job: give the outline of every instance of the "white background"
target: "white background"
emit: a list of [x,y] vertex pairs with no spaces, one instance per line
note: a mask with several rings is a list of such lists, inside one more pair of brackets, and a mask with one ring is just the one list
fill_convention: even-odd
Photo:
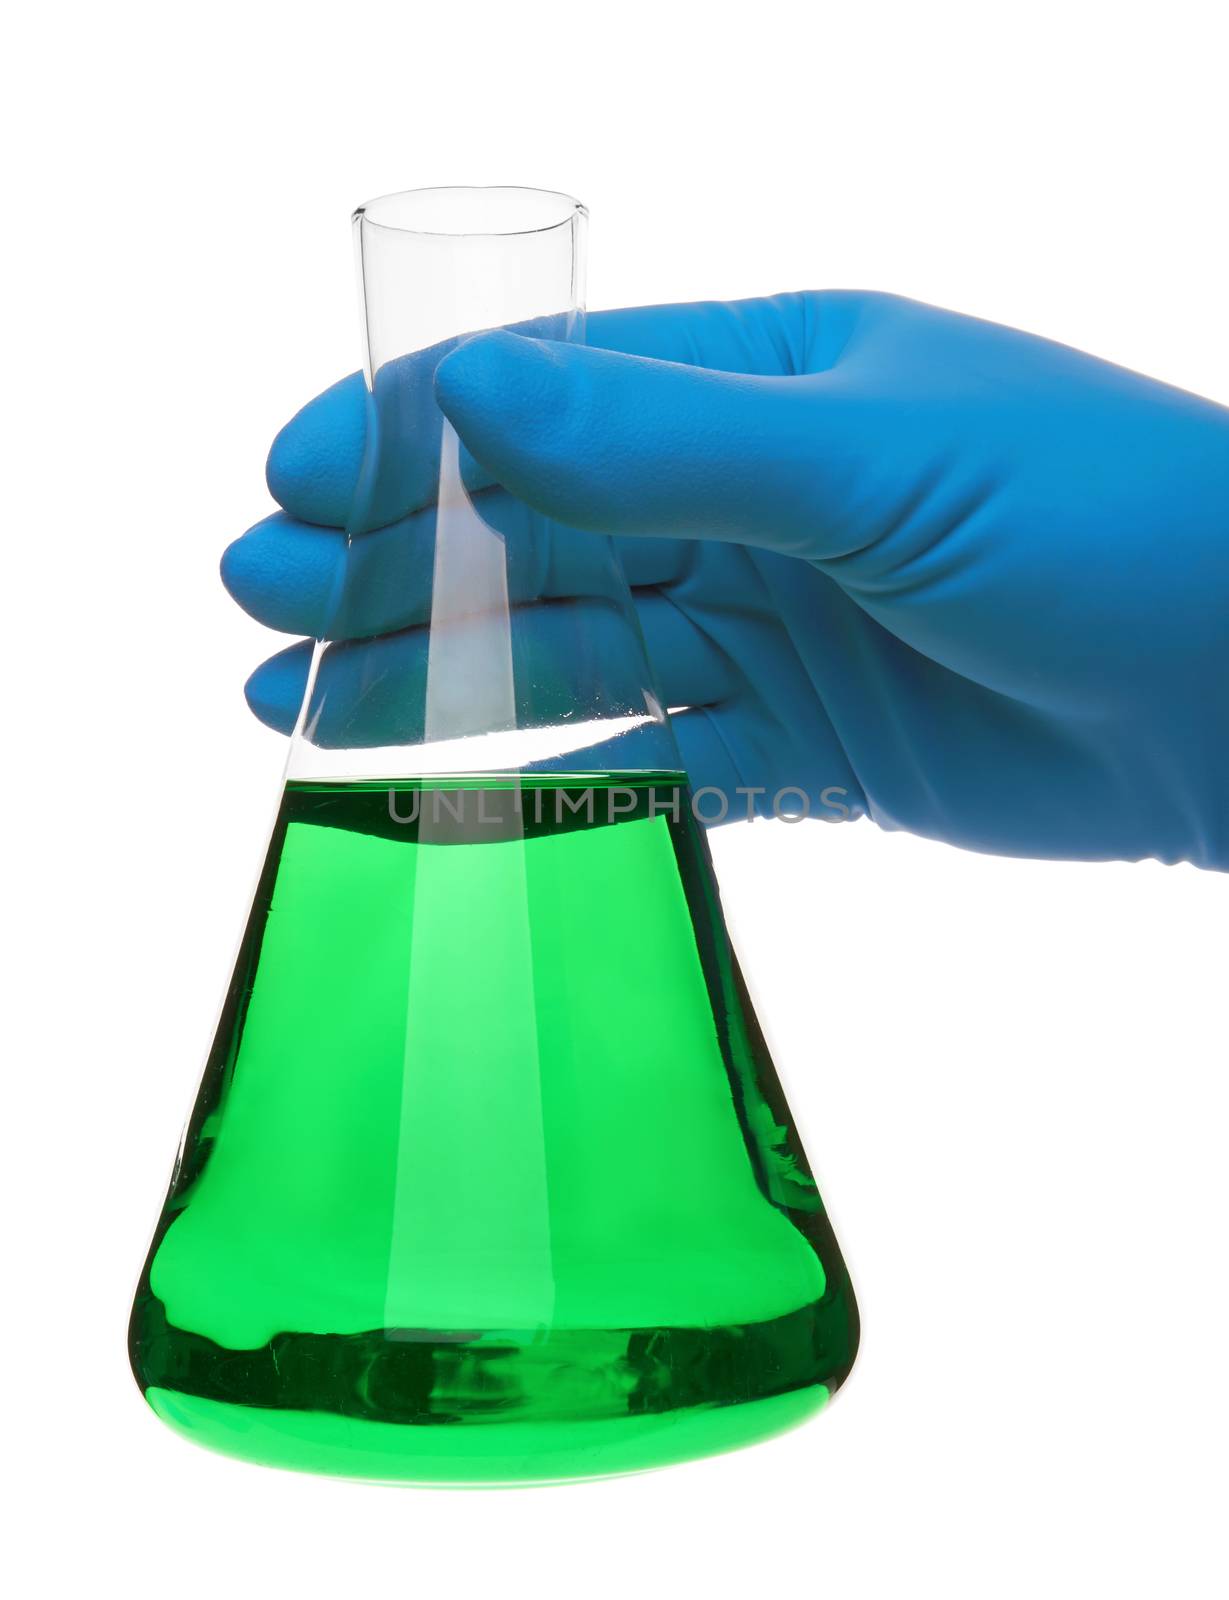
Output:
[[261,472],[268,440],[291,411],[359,358],[347,214],[362,198],[426,182],[514,182],[569,189],[592,208],[591,305],[836,285],[888,288],[1038,330],[1229,401],[1224,55],[1216,4],[775,3],[736,6],[641,3],[56,4],[43,1],[6,21],[4,318],[6,669],[4,1139],[7,1243],[3,1437],[22,1505],[4,1554],[22,1595],[431,1595],[1212,1596],[1226,1593],[1225,878],[1188,869],[1000,862],[858,827],[751,825],[716,839],[726,898],[859,1292],[866,1330],[858,1369],[830,1413],[778,1443],[668,1472],[570,1489],[491,1494],[382,1490],[261,1471],[192,1450],[147,1414],[125,1370],[126,1310],[222,989],[279,780],[281,742],[246,715],[242,678],[277,642],[230,606],[214,576],[222,545],[269,509]]

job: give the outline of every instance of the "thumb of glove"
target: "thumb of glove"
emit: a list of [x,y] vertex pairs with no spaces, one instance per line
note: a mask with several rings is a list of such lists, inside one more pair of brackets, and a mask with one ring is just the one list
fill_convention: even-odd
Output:
[[[563,524],[608,534],[714,539],[753,544],[812,559],[840,554],[846,538],[853,542],[842,507],[849,465],[825,471],[825,459],[840,463],[851,421],[825,396],[825,373],[807,377],[747,376],[500,332],[478,335],[448,355],[435,371],[437,401],[478,463],[514,495]],[[840,530],[833,548],[822,548],[824,525]]]

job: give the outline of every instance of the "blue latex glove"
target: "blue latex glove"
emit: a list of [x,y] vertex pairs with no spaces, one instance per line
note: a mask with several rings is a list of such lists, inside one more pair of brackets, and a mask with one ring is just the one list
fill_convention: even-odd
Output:
[[[590,314],[587,349],[497,332],[476,337],[447,354],[436,371],[436,395],[480,468],[575,539],[575,528],[615,534],[664,695],[673,706],[680,747],[695,787],[806,789],[816,816],[850,813],[979,851],[1088,859],[1149,857],[1229,867],[1229,409],[1026,334],[889,296],[831,292]],[[309,403],[275,440],[267,480],[284,511],[259,523],[226,551],[223,578],[237,601],[262,622],[300,635],[317,632],[345,545],[341,535],[362,456],[364,388],[356,373]],[[309,647],[297,645],[266,662],[248,682],[249,704],[271,727],[290,729],[302,694]],[[417,576],[413,517],[373,537],[410,603]],[[357,619],[358,633],[405,626],[404,614]]]

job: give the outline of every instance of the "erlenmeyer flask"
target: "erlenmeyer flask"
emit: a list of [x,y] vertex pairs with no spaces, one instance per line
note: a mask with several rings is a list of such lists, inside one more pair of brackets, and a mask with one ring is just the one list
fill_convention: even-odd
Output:
[[374,202],[355,216],[370,390],[366,458],[325,639],[317,643],[283,799],[217,1034],[135,1302],[131,1331],[132,1367],[154,1411],[190,1439],[261,1464],[424,1484],[556,1481],[651,1467],[755,1442],[816,1412],[850,1370],[858,1324],[850,1284],[740,977],[666,714],[655,694],[624,576],[608,540],[552,528],[483,477],[433,403],[433,371],[460,336],[498,325],[560,339],[579,337],[585,212],[565,196],[507,189],[417,191]]

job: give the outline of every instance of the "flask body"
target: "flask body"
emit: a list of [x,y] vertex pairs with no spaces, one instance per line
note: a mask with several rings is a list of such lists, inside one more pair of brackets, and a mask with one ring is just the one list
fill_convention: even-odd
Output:
[[417,1483],[520,1483],[608,1475],[711,1453],[774,1434],[818,1410],[850,1369],[858,1325],[848,1278],[743,989],[680,774],[585,774],[288,787],[210,1064],[136,1301],[130,1337],[134,1370],[157,1414],[198,1443],[269,1465]]

